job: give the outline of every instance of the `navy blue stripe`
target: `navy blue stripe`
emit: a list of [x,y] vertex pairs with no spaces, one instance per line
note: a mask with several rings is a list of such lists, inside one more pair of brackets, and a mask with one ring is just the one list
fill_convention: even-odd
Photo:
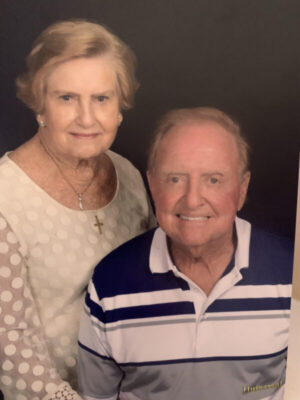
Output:
[[[89,293],[86,294],[86,304],[90,310],[91,314],[103,323],[110,323],[124,320],[128,320],[144,318],[161,317],[179,315],[195,315],[194,303],[187,301],[138,306],[119,308],[104,312],[101,307],[90,299]],[[291,299],[289,298],[265,298],[227,299],[217,300],[209,306],[206,312],[236,312],[257,311],[290,310],[291,303]]]
[[167,365],[175,364],[194,363],[214,362],[221,361],[245,361],[267,359],[276,357],[282,354],[288,350],[285,348],[278,352],[270,354],[263,355],[247,356],[238,356],[214,357],[192,358],[185,359],[169,360],[143,362],[141,362],[118,363],[118,365],[122,367],[141,366]]
[[105,312],[105,319],[106,323],[109,323],[123,320],[155,317],[168,316],[180,315],[195,314],[194,306],[192,302],[186,302],[167,303],[150,305],[121,308]]
[[87,292],[85,302],[90,311],[91,315],[95,317],[103,323],[110,323],[125,320],[156,317],[167,316],[182,315],[186,315],[195,314],[194,304],[191,302],[187,302],[165,303],[159,304],[130,307],[118,308],[104,312],[100,305],[97,304],[91,300],[89,292],[88,294]]
[[251,311],[284,310],[289,310],[290,308],[291,299],[288,297],[283,297],[279,298],[252,298],[240,299],[242,298],[234,299],[227,299],[217,300],[212,304],[208,307],[207,312],[214,312],[247,311]]
[[111,358],[106,356],[104,356],[96,352],[83,344],[79,341],[78,342],[79,347],[80,347],[84,350],[96,356],[101,358],[102,359],[110,361],[115,361]]

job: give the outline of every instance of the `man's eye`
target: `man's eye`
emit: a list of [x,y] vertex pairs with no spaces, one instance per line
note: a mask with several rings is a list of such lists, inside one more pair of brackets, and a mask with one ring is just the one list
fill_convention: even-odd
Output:
[[103,102],[108,99],[108,97],[103,95],[99,96],[97,96],[97,100],[100,102]]
[[171,177],[171,182],[174,183],[178,183],[179,182],[179,178],[175,176],[176,177]]
[[213,184],[219,183],[219,179],[214,177],[211,177],[210,179],[210,183]]

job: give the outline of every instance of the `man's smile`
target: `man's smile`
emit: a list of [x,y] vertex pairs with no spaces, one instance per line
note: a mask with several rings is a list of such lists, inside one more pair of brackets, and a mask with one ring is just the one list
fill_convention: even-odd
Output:
[[212,217],[206,216],[188,216],[180,214],[177,214],[177,217],[184,220],[189,221],[205,221],[209,219],[210,218]]

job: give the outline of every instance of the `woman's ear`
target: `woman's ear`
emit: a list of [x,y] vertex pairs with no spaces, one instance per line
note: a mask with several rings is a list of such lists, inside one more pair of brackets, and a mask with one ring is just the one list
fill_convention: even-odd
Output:
[[36,119],[38,123],[39,127],[43,128],[47,126],[45,121],[41,115],[42,114],[37,114]]
[[120,126],[123,120],[123,116],[120,112],[118,115],[118,125]]

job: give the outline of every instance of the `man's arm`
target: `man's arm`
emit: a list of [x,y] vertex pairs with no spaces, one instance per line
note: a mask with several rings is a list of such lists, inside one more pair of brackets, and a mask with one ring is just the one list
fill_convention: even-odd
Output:
[[86,298],[86,304],[81,319],[79,334],[78,367],[78,378],[79,392],[84,400],[97,400],[101,399],[110,400],[116,400],[118,397],[120,383],[123,377],[123,373],[113,358],[111,357],[109,343],[108,345],[105,330],[105,325],[103,319],[104,314],[99,300],[94,289],[93,283],[91,281]]

